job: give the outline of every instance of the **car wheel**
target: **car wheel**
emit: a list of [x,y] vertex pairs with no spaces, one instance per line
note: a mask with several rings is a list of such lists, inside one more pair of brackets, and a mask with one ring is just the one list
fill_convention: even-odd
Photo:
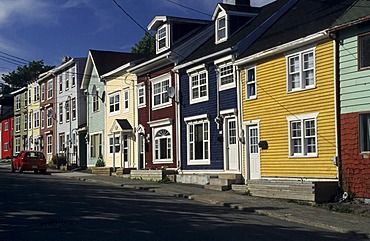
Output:
[[34,170],[34,172],[36,175],[39,171],[38,170]]
[[18,167],[18,172],[21,173],[23,173],[23,170],[21,166]]
[[14,173],[15,171],[14,165],[12,160],[11,162],[11,172]]
[[46,174],[46,170],[39,170],[41,174]]

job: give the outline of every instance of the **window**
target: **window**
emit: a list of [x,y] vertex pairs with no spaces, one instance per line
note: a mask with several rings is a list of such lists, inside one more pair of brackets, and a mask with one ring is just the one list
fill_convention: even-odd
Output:
[[71,85],[73,88],[76,84],[76,67],[74,67],[76,66],[72,67],[70,71],[71,79]]
[[68,90],[69,88],[69,73],[68,72],[64,72],[65,84],[65,89]]
[[52,144],[53,146],[52,139],[52,135],[47,135],[47,154],[52,154]]
[[8,131],[8,122],[4,122],[4,131]]
[[44,129],[45,125],[45,111],[43,110],[41,110],[41,128]]
[[9,143],[7,142],[5,143],[4,144],[3,150],[5,151],[8,151],[8,147]]
[[366,152],[370,152],[370,113],[366,113],[368,114],[360,114],[359,117],[359,135],[360,147],[360,151],[361,153]]
[[246,70],[245,72],[246,76],[246,96],[247,100],[254,99],[256,98],[256,75],[255,71],[256,71],[255,67],[247,69]]
[[190,104],[208,100],[208,80],[207,71],[205,70],[201,70],[201,71],[193,73],[190,76]]
[[17,132],[21,131],[21,117],[20,116],[16,116],[15,119],[15,131]]
[[168,48],[167,41],[167,26],[165,25],[161,27],[157,30],[157,39],[156,43],[157,47],[157,52],[161,52],[161,51],[166,49]]
[[126,88],[123,93],[124,95],[123,104],[124,112],[129,112],[129,90],[130,89]]
[[221,16],[223,17],[218,18],[216,22],[216,43],[222,42],[223,41],[227,39],[227,33],[226,16]]
[[16,110],[20,110],[21,108],[21,97],[22,96],[18,95],[16,97]]
[[70,101],[69,100],[65,102],[66,117],[66,122],[69,122],[70,120]]
[[110,136],[109,139],[109,151],[110,149],[109,153],[113,154],[114,153],[119,153],[120,151],[120,137],[118,136],[112,137],[114,136]]
[[63,103],[60,103],[59,106],[59,123],[63,123]]
[[34,114],[34,128],[39,128],[40,126],[40,112],[38,111],[36,111],[32,114]]
[[34,140],[34,150],[39,151],[40,151],[40,139],[37,137],[35,137]]
[[28,115],[28,130],[31,130],[32,128],[32,113],[31,111]]
[[97,158],[102,155],[102,134],[94,134],[90,136],[90,157],[93,158]]
[[146,106],[145,97],[145,85],[140,85],[142,86],[139,86],[137,90],[138,90],[137,97],[138,95],[138,107],[141,108],[139,107],[144,107]]
[[47,127],[51,127],[52,125],[53,112],[52,108],[48,108],[50,109],[47,109]]
[[288,91],[293,91],[306,89],[315,87],[315,58],[313,50],[307,51],[288,56],[287,58],[288,74],[287,78],[288,80]]
[[15,140],[15,152],[17,153],[21,152],[20,151],[21,146],[20,137],[16,137]]
[[34,86],[34,102],[35,102],[39,101],[40,97],[39,88],[41,88],[37,85],[38,86]]
[[45,83],[41,84],[41,101],[44,101],[45,99],[45,84],[43,84]]
[[49,80],[47,84],[47,98],[49,99],[53,97],[53,80]]
[[60,134],[59,135],[59,152],[64,152],[65,150],[65,137],[64,133]]
[[154,163],[164,162],[168,162],[168,161],[172,162],[171,156],[172,150],[172,146],[171,135],[169,131],[165,129],[161,129],[156,132],[154,139]]
[[60,75],[58,76],[59,84],[59,92],[60,94],[63,90],[63,80],[62,75]]
[[210,145],[209,138],[210,133],[209,132],[209,123],[208,119],[196,119],[187,122],[187,138],[188,160],[189,165],[195,164],[193,165],[200,164],[210,164],[209,150]]
[[30,89],[28,89],[28,105],[31,105],[32,101],[32,90]]
[[308,115],[302,115],[287,117],[288,121],[289,135],[290,136],[289,141],[289,157],[304,157],[308,156],[315,157],[317,156],[317,127],[316,120],[317,114],[312,114]]
[[153,96],[152,94],[153,107],[162,107],[167,106],[171,103],[167,93],[167,90],[170,85],[170,79],[169,75],[166,74],[166,75],[160,77],[152,80],[153,86]]
[[370,35],[369,33],[358,37],[359,47],[359,57],[358,55],[359,63],[359,68],[361,69],[365,69],[370,68]]
[[234,74],[234,69],[232,64],[230,63],[223,65],[218,67],[219,73],[219,82],[220,90],[226,89],[231,87],[235,87]]
[[93,95],[93,112],[95,112],[99,111],[99,96],[98,98],[99,94],[99,90],[96,90],[96,95]]
[[24,114],[24,130],[27,130],[28,128],[28,113]]
[[76,98],[73,98],[72,101],[72,120],[75,120],[76,118]]
[[28,94],[27,90],[24,94],[24,106],[27,107],[28,105]]
[[112,114],[118,114],[120,111],[120,93],[118,92],[114,93],[109,95],[109,113]]

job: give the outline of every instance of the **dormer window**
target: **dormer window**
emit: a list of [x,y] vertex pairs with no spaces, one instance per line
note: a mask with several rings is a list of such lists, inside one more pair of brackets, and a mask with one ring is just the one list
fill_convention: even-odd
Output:
[[217,42],[219,42],[225,39],[226,39],[226,16],[224,16],[217,19]]
[[167,25],[163,25],[162,27],[158,28],[157,33],[156,43],[157,49],[157,53],[158,53],[165,50],[169,47],[168,44],[168,37],[169,35],[167,29]]

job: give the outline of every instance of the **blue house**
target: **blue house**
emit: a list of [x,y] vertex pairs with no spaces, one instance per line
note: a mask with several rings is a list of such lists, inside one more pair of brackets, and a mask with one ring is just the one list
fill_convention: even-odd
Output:
[[240,93],[239,75],[234,65],[234,61],[238,55],[243,52],[254,42],[282,15],[293,6],[296,0],[274,2],[261,8],[251,7],[248,0],[225,1],[217,5],[212,17],[214,28],[214,35],[207,40],[200,48],[174,68],[179,78],[180,97],[181,106],[179,122],[181,129],[181,144],[181,164],[179,168],[182,174],[178,178],[178,182],[192,182],[192,178],[188,179],[184,177],[199,174],[207,177],[199,183],[204,184],[209,183],[214,186],[209,178],[214,176],[223,179],[233,179],[225,183],[217,182],[219,187],[223,190],[228,188],[231,181],[241,181],[242,167],[241,158],[242,154],[241,147],[243,136],[241,125],[241,110],[238,106]]

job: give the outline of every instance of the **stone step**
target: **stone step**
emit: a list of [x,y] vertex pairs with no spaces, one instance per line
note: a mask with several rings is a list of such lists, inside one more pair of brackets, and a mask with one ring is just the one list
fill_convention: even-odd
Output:
[[231,187],[232,190],[239,193],[245,194],[247,191],[247,186],[244,184],[232,184]]
[[205,185],[204,188],[207,189],[221,191],[225,191],[230,190],[230,186],[226,185]]

